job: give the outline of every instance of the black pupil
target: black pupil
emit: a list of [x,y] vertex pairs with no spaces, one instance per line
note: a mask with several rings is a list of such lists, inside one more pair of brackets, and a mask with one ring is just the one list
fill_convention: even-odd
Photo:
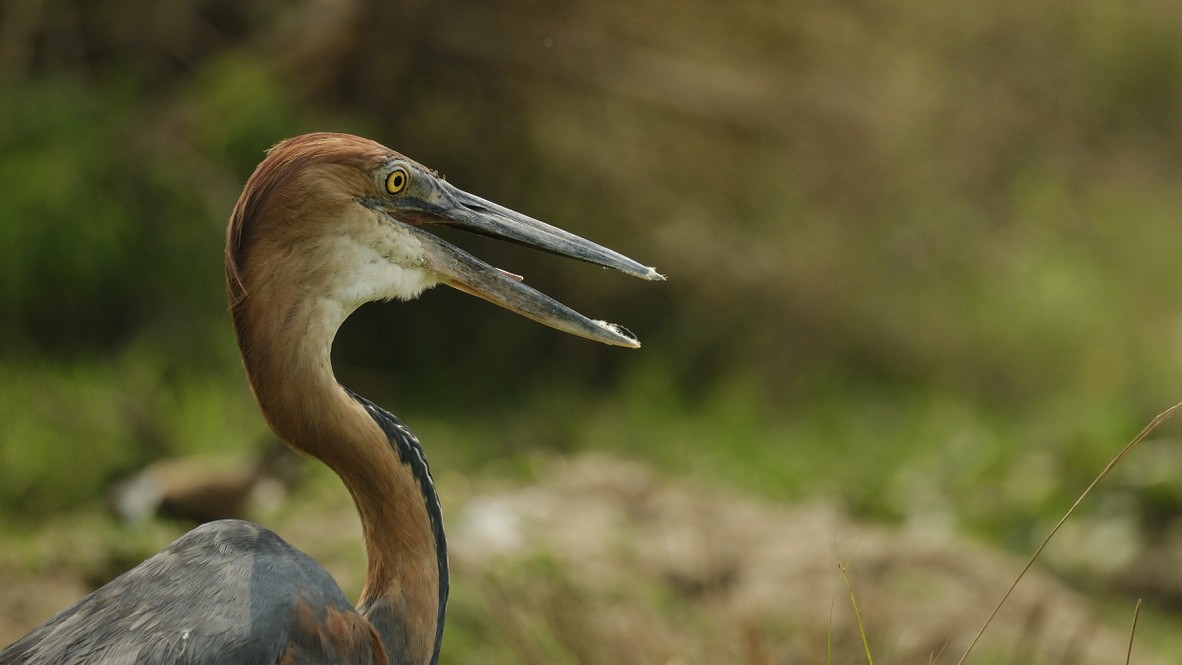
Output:
[[393,188],[398,189],[402,187],[403,180],[403,176],[400,174],[396,174],[392,180],[392,184]]

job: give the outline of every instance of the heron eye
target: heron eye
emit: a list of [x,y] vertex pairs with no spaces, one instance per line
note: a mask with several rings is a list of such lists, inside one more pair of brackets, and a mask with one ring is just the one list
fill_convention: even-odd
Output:
[[393,170],[387,177],[385,183],[386,190],[390,194],[398,194],[404,190],[408,181],[408,173],[400,167]]

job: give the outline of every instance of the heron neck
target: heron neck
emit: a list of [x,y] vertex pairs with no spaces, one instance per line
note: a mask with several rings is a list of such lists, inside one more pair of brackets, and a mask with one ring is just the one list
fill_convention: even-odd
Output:
[[254,321],[271,325],[237,325],[245,366],[262,412],[273,430],[292,446],[321,460],[339,475],[352,496],[360,518],[367,554],[366,582],[358,606],[382,636],[391,663],[423,664],[436,662],[447,586],[446,556],[435,493],[419,450],[417,460],[400,453],[399,443],[379,424],[372,406],[342,388],[331,371],[331,341],[347,313],[329,301],[315,300],[292,306],[285,316],[274,316],[274,307]]

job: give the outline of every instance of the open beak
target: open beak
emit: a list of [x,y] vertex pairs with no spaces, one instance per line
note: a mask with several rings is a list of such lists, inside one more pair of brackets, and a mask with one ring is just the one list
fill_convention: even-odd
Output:
[[463,191],[440,179],[428,176],[416,178],[416,191],[392,201],[382,208],[390,216],[407,224],[423,244],[428,269],[444,276],[444,283],[556,329],[607,344],[635,348],[641,345],[628,331],[617,325],[590,319],[521,282],[520,277],[498,269],[418,227],[423,224],[440,224],[607,267],[647,280],[664,280],[658,272],[616,252],[575,235]]

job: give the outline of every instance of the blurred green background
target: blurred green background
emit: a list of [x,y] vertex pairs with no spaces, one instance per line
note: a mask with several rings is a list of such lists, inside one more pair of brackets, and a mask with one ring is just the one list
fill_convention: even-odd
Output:
[[[459,474],[516,475],[531,455],[605,450],[716,486],[784,501],[822,497],[868,519],[919,524],[1027,552],[1113,453],[1151,417],[1182,397],[1182,4],[1160,0],[1001,0],[989,3],[843,2],[449,2],[165,0],[157,3],[4,0],[0,23],[0,522],[20,529],[99,504],[110,483],[163,456],[256,448],[267,435],[243,378],[225,310],[221,254],[226,219],[242,184],[269,145],[313,129],[347,131],[376,139],[440,171],[462,188],[596,240],[661,269],[670,281],[652,284],[472,237],[456,242],[586,314],[626,324],[646,346],[630,353],[569,338],[444,288],[410,304],[367,306],[345,325],[334,348],[340,380],[395,411],[421,434],[435,467]],[[1156,458],[1113,478],[1096,501],[1145,525],[1174,529],[1182,489],[1182,464],[1174,425],[1158,435]]]

